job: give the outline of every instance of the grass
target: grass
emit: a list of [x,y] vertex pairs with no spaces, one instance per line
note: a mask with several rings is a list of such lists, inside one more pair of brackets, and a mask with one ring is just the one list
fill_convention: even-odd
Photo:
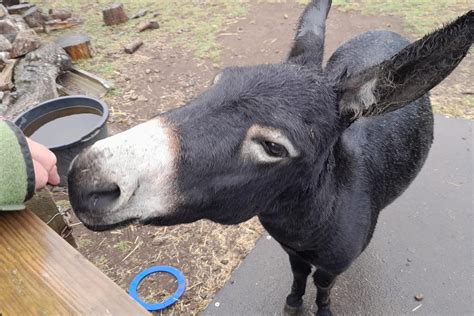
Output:
[[418,37],[427,33],[444,23],[448,22],[463,13],[473,5],[469,0],[438,0],[434,1],[430,0],[360,0],[356,1],[352,0],[334,0],[332,5],[343,11],[353,10],[358,11],[364,14],[392,14],[402,17],[406,25],[407,31],[411,34]]
[[130,242],[125,240],[121,240],[115,244],[113,247],[118,249],[122,252],[124,252],[128,251],[131,247]]
[[[124,63],[121,57],[123,46],[137,38],[141,38],[145,43],[157,42],[166,43],[176,47],[188,49],[194,53],[196,57],[218,62],[221,49],[216,39],[217,33],[224,29],[227,21],[245,15],[248,7],[239,0],[193,1],[180,1],[126,0],[122,1],[128,15],[131,16],[140,9],[148,9],[148,15],[143,18],[133,19],[123,24],[115,26],[104,26],[102,19],[102,9],[113,1],[98,0],[93,2],[86,0],[69,1],[65,0],[34,0],[45,12],[50,8],[70,8],[73,12],[74,16],[79,17],[83,22],[81,26],[68,30],[53,32],[50,36],[54,38],[66,33],[84,33],[91,37],[95,52],[94,59],[79,62],[78,66],[86,70],[92,71],[101,75],[108,79],[113,79],[115,73]],[[154,13],[160,14],[156,17],[160,24],[160,28],[156,30],[151,30],[140,33],[136,31],[139,24],[151,18]]]
[[87,238],[78,238],[77,241],[79,248],[88,247],[88,246],[92,245],[93,241]]

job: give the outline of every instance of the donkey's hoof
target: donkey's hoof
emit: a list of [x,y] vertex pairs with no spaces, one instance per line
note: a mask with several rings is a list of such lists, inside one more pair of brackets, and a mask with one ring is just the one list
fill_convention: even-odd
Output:
[[328,308],[321,308],[323,309],[318,309],[316,313],[316,316],[333,316],[333,315],[330,309]]
[[298,306],[294,306],[290,305],[287,303],[285,303],[283,314],[285,316],[297,316],[302,315],[303,308],[303,304],[302,303]]

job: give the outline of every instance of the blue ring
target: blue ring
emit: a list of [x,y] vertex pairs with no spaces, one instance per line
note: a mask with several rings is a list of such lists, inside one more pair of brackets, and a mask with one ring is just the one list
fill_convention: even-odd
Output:
[[[130,296],[145,308],[149,311],[155,311],[164,309],[174,304],[181,296],[184,292],[186,287],[186,283],[185,278],[181,271],[176,268],[169,266],[155,266],[145,270],[140,273],[133,279],[131,283],[128,291]],[[149,275],[158,272],[163,272],[168,273],[172,275],[177,279],[178,285],[177,289],[169,298],[162,302],[153,304],[151,303],[147,303],[140,298],[137,291],[138,286],[143,279]]]

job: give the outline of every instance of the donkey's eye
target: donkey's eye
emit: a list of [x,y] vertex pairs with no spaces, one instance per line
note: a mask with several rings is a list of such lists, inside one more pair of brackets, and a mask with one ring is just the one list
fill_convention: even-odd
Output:
[[273,157],[281,158],[285,158],[289,156],[289,154],[287,150],[284,146],[277,143],[266,141],[262,141],[261,144],[267,154]]

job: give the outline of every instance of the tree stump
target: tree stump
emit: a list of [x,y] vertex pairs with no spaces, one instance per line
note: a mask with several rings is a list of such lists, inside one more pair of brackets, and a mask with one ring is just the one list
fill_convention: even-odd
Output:
[[123,4],[119,3],[116,3],[102,10],[103,16],[103,20],[106,26],[107,25],[115,25],[120,24],[125,22],[129,19],[124,10]]
[[65,50],[71,58],[73,60],[85,59],[92,58],[92,51],[90,39],[88,36],[82,35],[74,35],[70,36],[65,36],[60,38],[56,40],[56,44]]

